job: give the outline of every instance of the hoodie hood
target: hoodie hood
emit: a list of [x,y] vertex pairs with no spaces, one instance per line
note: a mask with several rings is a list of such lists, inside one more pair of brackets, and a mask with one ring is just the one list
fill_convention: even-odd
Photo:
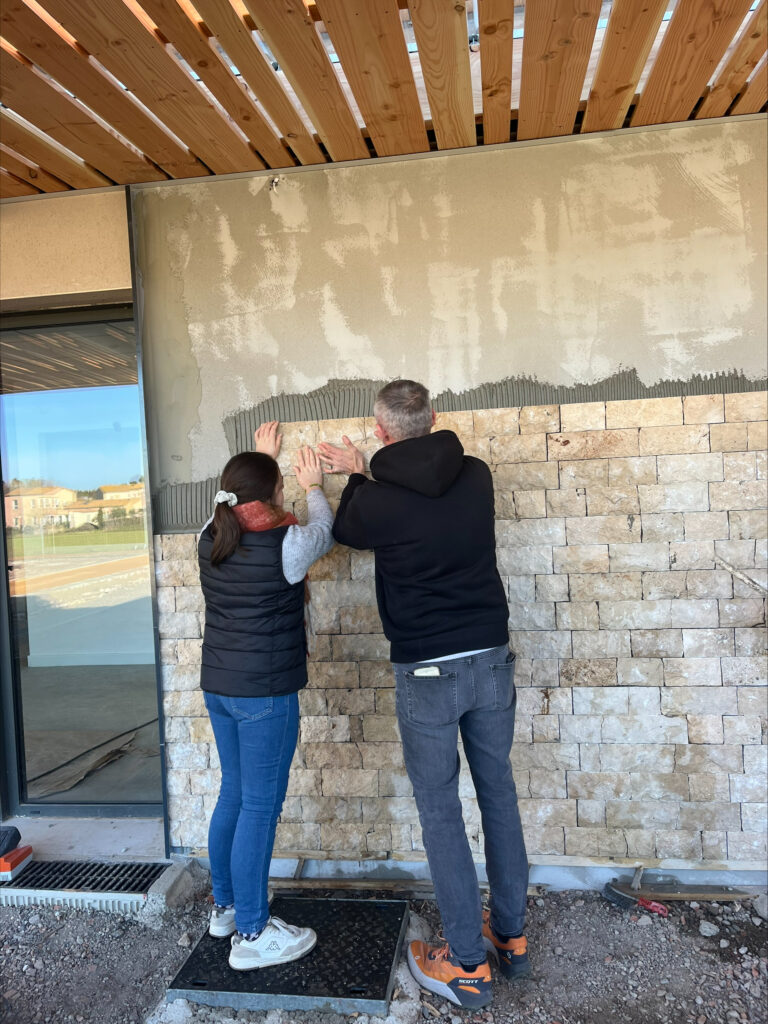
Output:
[[463,447],[454,431],[440,430],[421,437],[406,439],[386,446],[375,453],[370,462],[371,473],[374,479],[407,488],[429,497],[439,497],[451,487],[462,469],[464,453]]

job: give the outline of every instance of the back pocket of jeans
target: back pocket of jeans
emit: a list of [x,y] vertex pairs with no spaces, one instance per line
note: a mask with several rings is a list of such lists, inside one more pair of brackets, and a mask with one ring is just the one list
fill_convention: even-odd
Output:
[[491,676],[493,680],[496,710],[507,710],[515,703],[516,695],[514,682],[515,664],[516,655],[510,652],[506,663],[490,666]]
[[415,676],[412,672],[403,672],[399,700],[405,699],[406,707],[401,709],[410,721],[424,726],[444,726],[458,721],[457,673],[443,673],[438,677]]
[[241,721],[257,721],[267,717],[273,713],[273,697],[246,697],[244,698],[233,698],[231,706],[233,717]]

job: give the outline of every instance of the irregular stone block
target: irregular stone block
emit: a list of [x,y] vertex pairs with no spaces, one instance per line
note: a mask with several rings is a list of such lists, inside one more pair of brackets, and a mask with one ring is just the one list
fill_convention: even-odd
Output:
[[641,533],[640,516],[597,516],[584,518],[568,517],[565,521],[567,541],[568,545],[589,545],[611,543],[628,543],[640,539]]
[[598,609],[596,602],[565,602],[556,604],[556,620],[557,628],[561,630],[597,630],[599,626]]
[[702,860],[702,840],[700,831],[676,829],[674,830],[659,830],[655,832],[655,841],[656,857],[661,858],[669,858],[689,860]]
[[[564,575],[536,575],[535,580],[535,600],[540,602],[557,601],[567,602],[569,598],[568,578]],[[559,551],[566,549],[557,548],[552,551]]]
[[640,484],[654,484],[658,483],[657,466],[657,460],[655,456],[639,456],[635,457],[609,459],[608,483],[610,487],[636,486]]
[[688,739],[687,724],[684,719],[677,719],[639,714],[623,716],[606,716],[603,721],[602,730],[602,742],[627,744],[636,743],[640,744],[657,743],[686,743]]
[[723,657],[721,663],[723,685],[728,687],[745,686],[765,686],[768,682],[768,659],[763,656],[755,656],[751,657]]
[[768,391],[753,391],[749,392],[727,394],[724,396],[726,421],[737,421],[764,420],[768,419]]
[[647,570],[661,570],[668,569],[670,565],[669,544],[665,542],[655,543],[613,543],[609,545],[609,554],[610,568],[612,572],[627,572]]
[[628,800],[606,800],[606,823],[609,828],[650,829],[676,825],[678,815],[679,801],[671,800]]
[[628,714],[628,696],[626,691],[618,688],[609,686],[610,687],[579,687],[573,690],[573,711],[574,715]]
[[586,492],[584,488],[565,488],[563,489],[546,491],[546,511],[549,516],[569,516],[576,517],[586,515]]
[[712,395],[683,396],[683,408],[684,420],[685,424],[708,423],[716,423],[724,421],[724,406],[723,395],[719,394]]
[[719,609],[719,620],[721,626],[735,626],[748,627],[760,625],[765,623],[765,602],[759,598],[755,599],[735,598],[731,600],[722,600],[718,601]]
[[608,658],[588,659],[565,659],[560,662],[560,681],[562,686],[616,686],[616,660]]
[[724,477],[724,466],[722,453],[706,453],[697,454],[675,455],[659,455],[657,459],[659,484],[678,483],[689,481],[707,482],[712,481],[722,481]]
[[520,462],[518,463],[504,463],[496,466],[494,470],[494,485],[496,489],[506,489],[516,491],[535,489],[556,489],[559,485],[558,465],[554,462]]
[[753,451],[746,453],[723,453],[723,480],[735,482],[756,480],[757,453]]
[[581,461],[564,461],[559,464],[559,479],[561,488],[575,488],[593,485],[600,485],[607,486],[609,482],[609,461],[603,458],[597,458]]
[[650,513],[705,511],[709,510],[709,489],[710,485],[705,482],[691,481],[693,482],[659,484],[655,485],[638,485],[638,491],[641,511],[644,515]]
[[570,432],[592,430],[603,430],[605,426],[605,402],[590,402],[583,403],[564,404],[560,406],[561,429],[565,432]]
[[490,449],[492,462],[497,464],[512,463],[527,463],[547,460],[547,435],[543,433],[519,435],[506,434],[498,436],[492,439]]
[[637,487],[629,485],[621,486],[594,486],[586,489],[588,514],[592,516],[599,515],[633,514],[640,514],[640,508]]
[[599,459],[633,456],[644,454],[638,450],[638,429],[610,429],[603,431],[577,431],[565,433],[555,433],[546,435],[550,460],[557,459],[563,461]]
[[712,452],[748,451],[748,444],[747,423],[733,423],[711,424],[710,429],[710,448]]
[[631,654],[636,657],[682,657],[683,653],[682,633],[681,629],[632,629],[631,634]]
[[601,630],[592,631],[574,631],[572,637],[573,657],[580,660],[600,659],[622,657],[629,657],[631,653],[630,634],[628,630]]
[[516,408],[501,408],[497,409],[474,410],[472,413],[474,434],[489,437],[506,434],[519,434],[519,418],[520,410]]
[[730,529],[730,537],[731,541],[758,539],[764,539],[768,534],[768,517],[763,510],[746,511],[730,510],[728,514]]
[[553,565],[555,573],[607,573],[609,568],[608,546],[604,544],[583,545],[577,544],[572,544],[566,547],[556,547],[553,552]]
[[560,430],[560,410],[558,405],[551,406],[535,406],[521,407],[519,421],[520,434],[552,433]]
[[756,480],[739,482],[729,481],[709,484],[710,506],[712,511],[724,510],[729,511],[748,509],[765,509],[767,500],[765,482]]
[[734,654],[734,638],[732,629],[721,629],[683,629],[683,652],[686,659],[697,658],[717,658]]
[[606,424],[608,428],[625,427],[639,427],[683,424],[682,398],[676,397],[672,398],[648,398],[636,400],[610,401],[606,403]]

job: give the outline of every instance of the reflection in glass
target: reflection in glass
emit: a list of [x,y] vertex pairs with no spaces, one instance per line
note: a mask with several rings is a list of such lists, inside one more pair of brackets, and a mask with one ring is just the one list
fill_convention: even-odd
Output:
[[132,323],[116,322],[30,331],[4,331],[0,336],[0,443],[2,447],[4,513],[12,619],[12,642],[18,683],[23,800],[89,803],[156,803],[161,799],[157,701],[140,404]]

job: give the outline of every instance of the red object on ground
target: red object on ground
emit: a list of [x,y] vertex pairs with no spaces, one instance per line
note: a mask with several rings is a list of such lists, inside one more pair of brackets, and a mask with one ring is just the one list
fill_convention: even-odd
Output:
[[661,903],[640,897],[637,900],[637,904],[645,909],[657,914],[662,917],[667,918],[669,912],[667,906]]
[[33,853],[33,848],[29,845],[17,847],[0,857],[0,881],[10,881],[18,874],[32,857]]

